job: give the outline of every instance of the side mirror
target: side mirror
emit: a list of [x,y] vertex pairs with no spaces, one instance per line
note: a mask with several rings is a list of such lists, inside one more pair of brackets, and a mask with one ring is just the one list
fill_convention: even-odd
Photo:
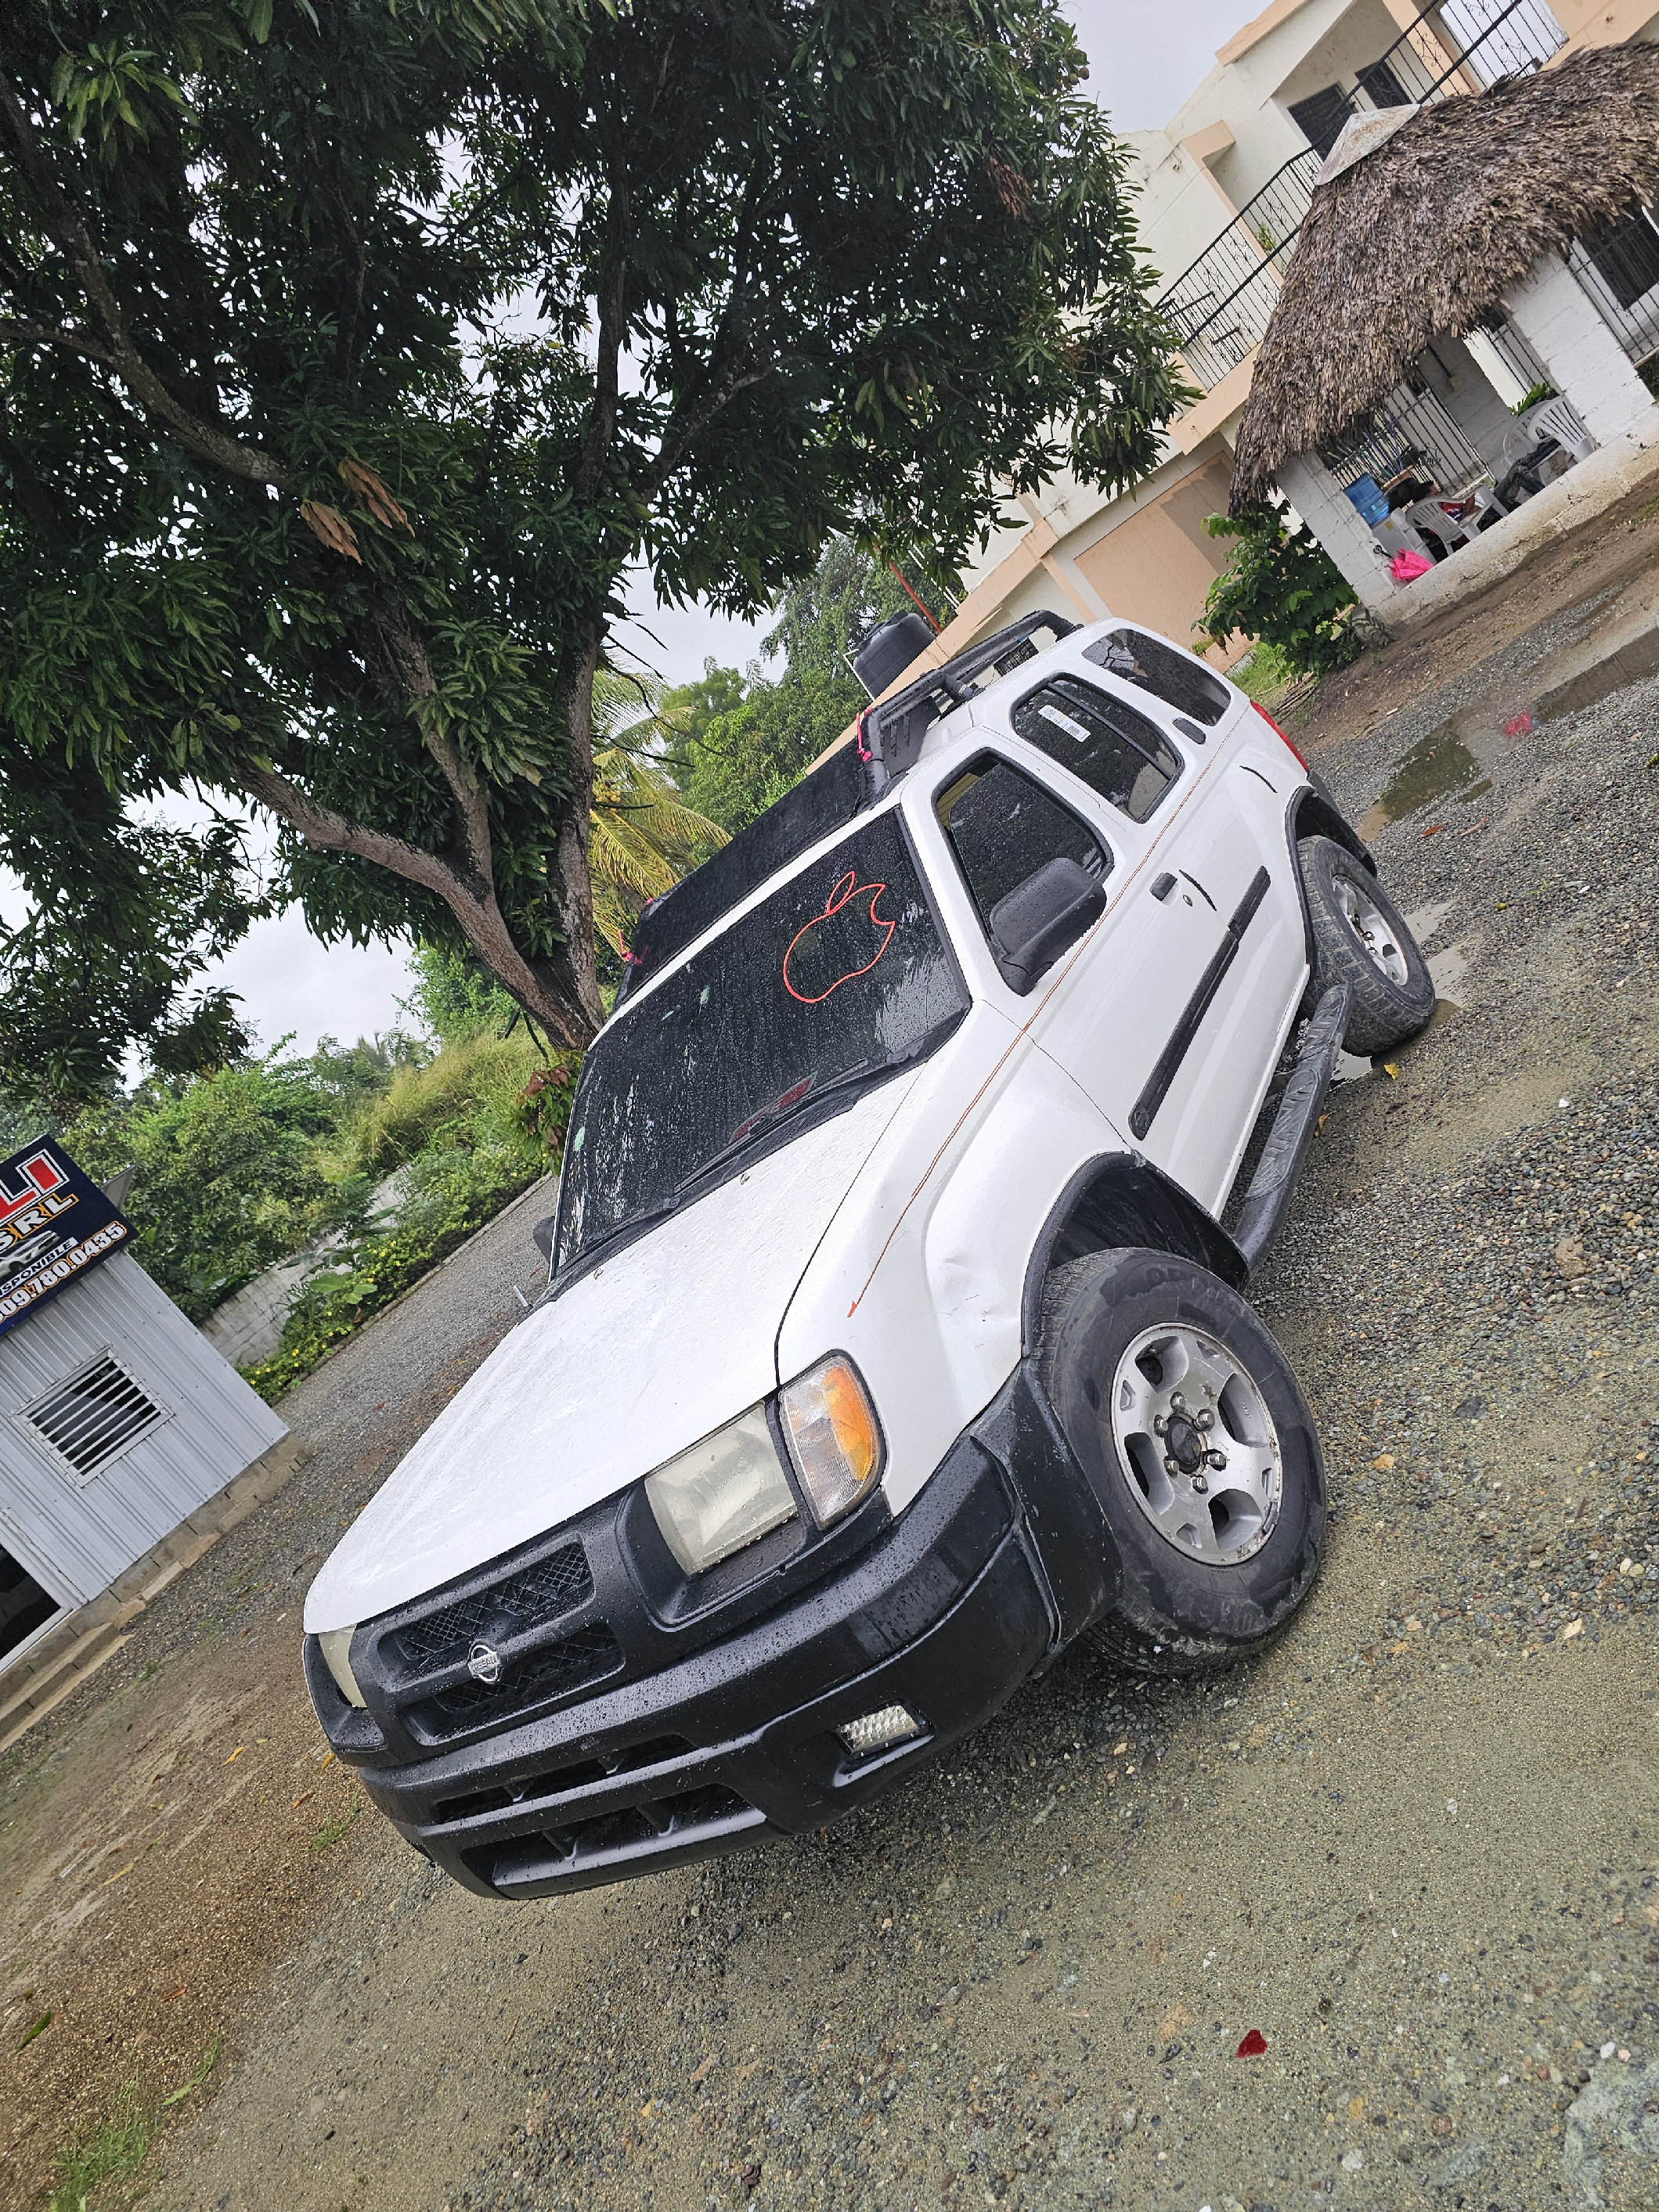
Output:
[[535,1223],[532,1230],[532,1242],[550,1269],[552,1255],[553,1240],[556,1222],[556,1215],[550,1215]]
[[1045,864],[994,905],[988,918],[999,967],[1011,990],[1026,995],[1059,955],[1082,935],[1105,908],[1104,884],[1093,878],[1075,860],[1059,857]]

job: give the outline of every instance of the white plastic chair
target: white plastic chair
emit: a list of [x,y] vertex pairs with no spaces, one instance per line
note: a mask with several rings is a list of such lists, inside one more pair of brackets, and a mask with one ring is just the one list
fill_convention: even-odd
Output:
[[1389,561],[1401,551],[1408,550],[1428,556],[1428,550],[1420,533],[1407,518],[1407,513],[1395,513],[1372,526],[1373,533]]
[[1482,484],[1462,495],[1454,504],[1468,504],[1470,512],[1460,518],[1446,513],[1445,504],[1439,496],[1420,501],[1404,511],[1407,520],[1418,531],[1429,532],[1451,553],[1473,539],[1489,514],[1504,514],[1507,510],[1491,489]]
[[1559,395],[1528,409],[1519,420],[1525,427],[1534,447],[1545,435],[1553,436],[1577,461],[1587,459],[1595,449],[1595,443],[1568,401]]

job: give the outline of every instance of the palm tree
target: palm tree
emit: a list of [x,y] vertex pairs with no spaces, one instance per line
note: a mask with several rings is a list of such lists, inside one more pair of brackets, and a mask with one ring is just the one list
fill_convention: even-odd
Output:
[[726,831],[687,805],[659,760],[658,750],[669,736],[659,717],[663,685],[654,678],[602,669],[595,678],[593,700],[593,787],[588,857],[596,929],[621,949],[641,905],[669,890],[685,873],[728,839]]

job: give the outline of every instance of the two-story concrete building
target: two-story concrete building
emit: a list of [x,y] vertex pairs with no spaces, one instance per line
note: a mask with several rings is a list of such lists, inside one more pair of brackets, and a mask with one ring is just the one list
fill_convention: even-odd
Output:
[[[1109,496],[1062,475],[1036,496],[1009,502],[1003,530],[967,580],[966,600],[935,648],[940,658],[993,628],[1047,603],[1089,622],[1117,612],[1186,641],[1231,548],[1204,526],[1231,502],[1236,441],[1262,344],[1322,173],[1361,159],[1413,114],[1547,70],[1587,49],[1659,38],[1659,7],[1646,0],[1275,0],[1218,50],[1216,66],[1163,130],[1130,137],[1140,177],[1140,234],[1199,401],[1170,427],[1159,466],[1129,494]],[[1464,534],[1449,523],[1444,543],[1419,528],[1434,516],[1396,506],[1373,545],[1355,540],[1348,487],[1406,457],[1430,492],[1497,486],[1506,441],[1534,450],[1547,424],[1528,441],[1510,411],[1540,380],[1537,355],[1494,313],[1483,327],[1419,358],[1406,385],[1305,480],[1309,520],[1373,605],[1395,597],[1389,556],[1416,546],[1437,561],[1460,550]],[[1570,252],[1573,309],[1601,322],[1632,372],[1648,372],[1659,350],[1659,234],[1645,214],[1634,214]],[[1560,408],[1558,466],[1583,459],[1598,441]]]

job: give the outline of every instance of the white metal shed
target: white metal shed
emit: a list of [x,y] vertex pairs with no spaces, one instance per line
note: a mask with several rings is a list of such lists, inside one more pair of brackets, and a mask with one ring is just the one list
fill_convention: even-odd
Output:
[[[125,1249],[121,1231],[85,1265],[70,1259],[70,1271],[13,1316],[0,1339],[0,1664],[4,1667],[52,1622],[96,1599],[287,1434],[285,1425],[188,1321]],[[0,1208],[21,1185],[15,1171],[41,1161],[40,1146],[0,1166]],[[95,1210],[89,1201],[75,1215],[65,1194],[52,1227],[60,1245],[71,1228],[82,1231]],[[65,1156],[52,1146],[42,1176],[62,1164],[62,1192],[95,1194]],[[0,1243],[0,1287],[12,1304],[22,1272],[7,1268]]]

